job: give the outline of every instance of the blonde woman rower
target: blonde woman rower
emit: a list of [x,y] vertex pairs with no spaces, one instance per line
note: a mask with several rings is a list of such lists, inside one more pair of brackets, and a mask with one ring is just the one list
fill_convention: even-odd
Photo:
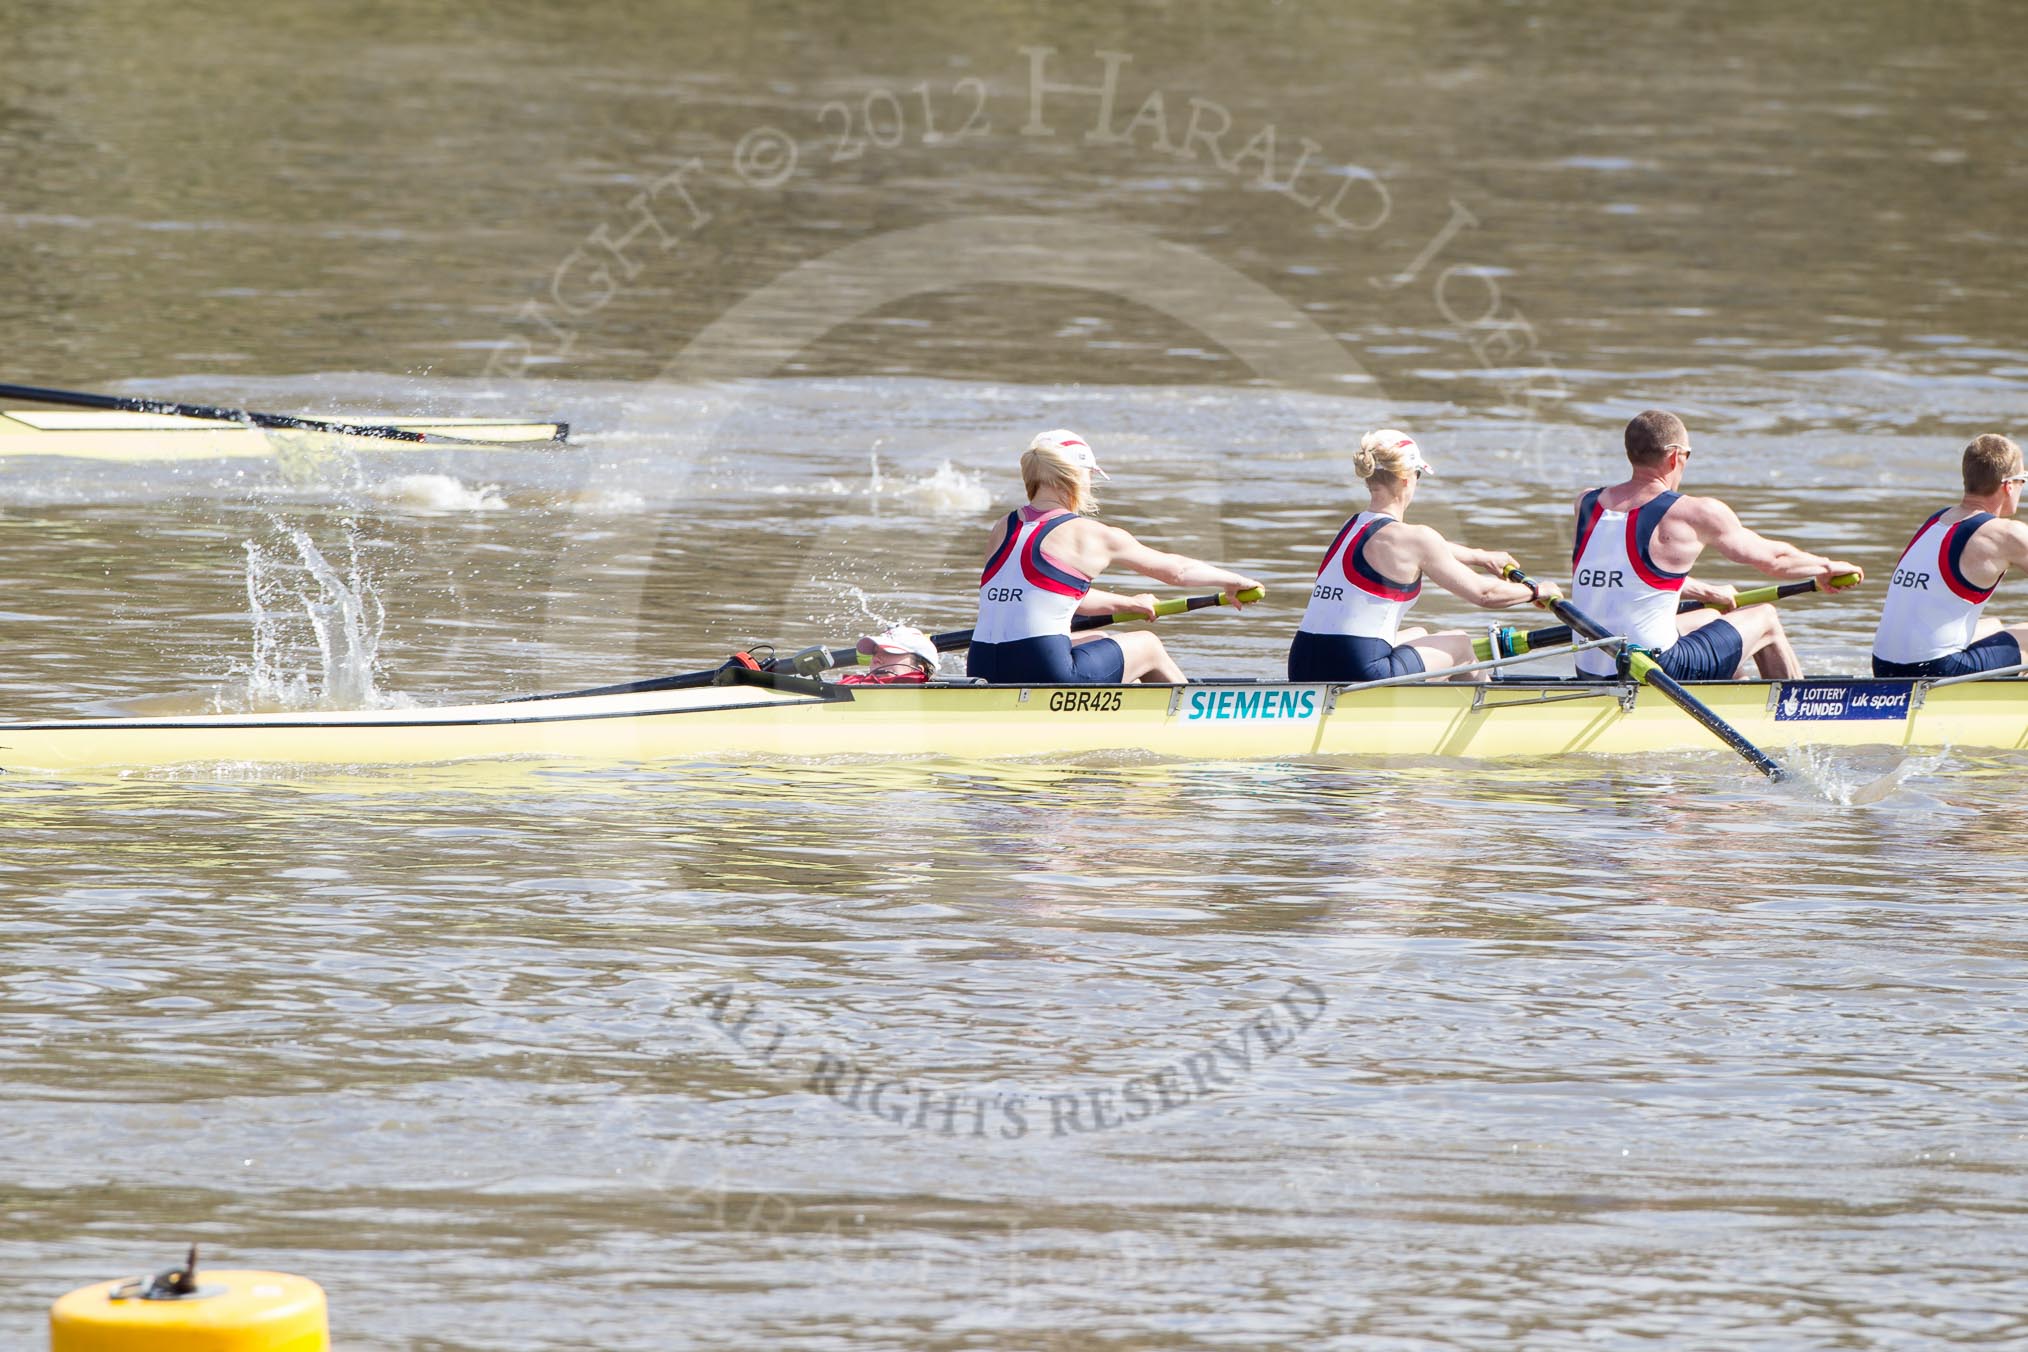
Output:
[[1431,527],[1410,525],[1404,520],[1421,478],[1432,472],[1415,441],[1397,430],[1385,429],[1365,435],[1353,464],[1369,490],[1371,506],[1344,524],[1324,556],[1305,615],[1289,651],[1288,670],[1290,681],[1356,682],[1441,669],[1473,662],[1473,635],[1460,629],[1428,634],[1421,628],[1399,629],[1401,620],[1417,599],[1425,576],[1464,600],[1485,608],[1506,608],[1531,601],[1544,606],[1561,593],[1547,583],[1539,591],[1499,576],[1516,562],[1509,554],[1451,543]]
[[1106,478],[1088,444],[1074,432],[1061,429],[1038,434],[1020,460],[1028,503],[995,527],[981,581],[978,616],[966,667],[970,676],[1001,684],[1105,684],[1132,681],[1183,683],[1184,675],[1152,632],[1072,634],[1073,615],[1131,613],[1154,619],[1155,598],[1151,594],[1123,595],[1096,589],[1092,582],[1114,563],[1171,585],[1218,587],[1236,608],[1239,592],[1260,585],[1251,578],[1193,559],[1148,548],[1126,531],[1088,518],[1096,506],[1090,482],[1093,473]]

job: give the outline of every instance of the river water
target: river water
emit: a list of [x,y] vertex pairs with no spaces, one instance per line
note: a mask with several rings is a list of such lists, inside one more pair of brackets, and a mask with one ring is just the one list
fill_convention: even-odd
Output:
[[[72,1286],[169,1264],[195,1238],[215,1263],[299,1271],[327,1286],[340,1348],[1908,1347],[2025,1342],[2022,757],[1807,754],[1799,784],[1769,788],[1721,753],[1532,764],[984,764],[939,761],[302,770],[233,763],[130,776],[0,777],[0,1346],[38,1347],[46,1302]],[[983,532],[1015,496],[1014,451],[1044,426],[1086,431],[1109,468],[1108,519],[1264,577],[1277,604],[1164,624],[1193,675],[1276,670],[1319,550],[1354,505],[1345,451],[1373,425],[1412,429],[1437,465],[1415,515],[1557,575],[1573,496],[1612,472],[1624,418],[1649,404],[1682,410],[1698,444],[1692,479],[1764,529],[1883,571],[1954,481],[1956,448],[2010,422],[2028,390],[2013,242],[2021,141],[2004,82],[2024,42],[2010,6],[1885,4],[1833,12],[1536,5],[746,6],[252,8],[213,1],[149,16],[145,43],[121,5],[23,6],[0,117],[0,318],[11,380],[297,410],[565,417],[572,450],[344,455],[283,435],[269,459],[142,463],[0,459],[0,696],[9,717],[475,699],[700,667],[747,643],[840,643],[892,621],[961,628]],[[1863,666],[1879,589],[1793,604],[1788,625],[1813,672]],[[1899,787],[1855,808],[1851,790],[1893,767]],[[1434,594],[1417,614],[1473,622]]]

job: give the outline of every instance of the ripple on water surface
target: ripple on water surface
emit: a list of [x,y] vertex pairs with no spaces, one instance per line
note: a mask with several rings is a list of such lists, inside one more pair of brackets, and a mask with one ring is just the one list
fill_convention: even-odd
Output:
[[[1218,1341],[1296,1339],[1377,1316],[1398,1329],[1568,1327],[1573,1314],[1631,1340],[1694,1316],[1703,1328],[1793,1326],[1799,1339],[2011,1329],[2020,1123],[2012,1110],[2023,952],[2013,914],[2025,853],[1992,827],[2019,811],[2016,760],[1956,761],[1863,810],[1749,782],[1716,757],[1552,767],[851,765],[786,777],[719,765],[666,773],[541,769],[488,782],[146,782],[0,789],[8,819],[3,1146],[41,1262],[77,1276],[122,1244],[140,1261],[173,1230],[322,1273],[372,1338],[510,1339],[532,1273],[588,1305],[623,1273],[656,1272],[602,1346],[654,1347],[638,1316],[752,1289],[832,1291],[836,1320],[870,1335],[931,1324],[1006,1330],[1029,1319]],[[1970,1228],[1987,1239],[1946,1267],[1911,1257]],[[836,1310],[839,1281],[872,1289]]]

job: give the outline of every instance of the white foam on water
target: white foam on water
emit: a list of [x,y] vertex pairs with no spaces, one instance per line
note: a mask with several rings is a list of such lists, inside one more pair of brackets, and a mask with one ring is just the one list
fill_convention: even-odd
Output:
[[643,493],[629,489],[601,488],[587,491],[576,496],[573,503],[579,511],[591,514],[624,515],[645,510],[649,501]]
[[423,511],[444,512],[495,511],[508,509],[509,504],[496,485],[470,486],[454,476],[440,473],[413,473],[367,485],[365,489],[366,496],[384,505]]
[[1860,807],[1879,803],[1894,795],[1908,779],[1936,771],[1948,758],[1944,752],[1926,756],[1904,754],[1887,768],[1852,761],[1848,752],[1808,745],[1777,756],[1815,796],[1839,807]]
[[892,493],[935,516],[969,516],[986,510],[994,501],[981,473],[959,468],[946,458],[932,473],[920,478],[903,481]]
[[[980,472],[961,468],[948,458],[943,459],[934,471],[913,477],[904,472],[884,472],[878,451],[868,453],[868,476],[862,492],[876,502],[898,503],[934,516],[969,516],[985,510],[994,500]],[[835,479],[825,479],[821,490],[835,493],[845,490]],[[775,492],[791,491],[780,486]]]

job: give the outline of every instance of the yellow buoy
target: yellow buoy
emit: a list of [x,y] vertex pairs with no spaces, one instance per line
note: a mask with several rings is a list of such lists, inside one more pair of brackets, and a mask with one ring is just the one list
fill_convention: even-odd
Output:
[[74,1291],[57,1300],[50,1310],[51,1352],[329,1352],[326,1295],[316,1283],[301,1277],[261,1270],[197,1270],[194,1245],[185,1265],[152,1278],[100,1283]]

